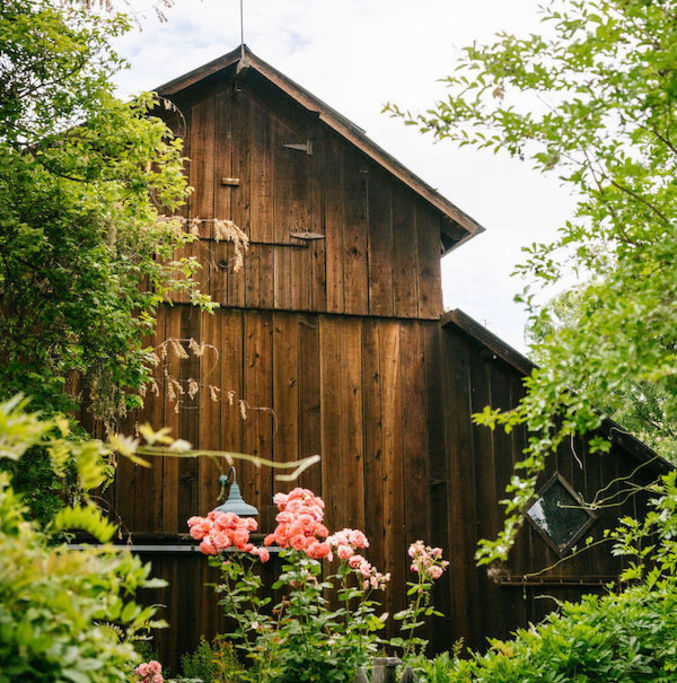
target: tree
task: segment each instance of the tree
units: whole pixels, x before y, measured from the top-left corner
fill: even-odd
[[[674,423],[665,407],[670,403],[670,398],[665,392],[665,388],[651,382],[643,381],[637,384],[632,384],[623,391],[611,392],[612,401],[607,401],[605,411],[612,419],[654,450],[660,453],[671,462],[677,466],[677,434],[674,430]],[[554,328],[563,325],[571,326],[572,322],[579,313],[578,291],[575,287],[557,296],[549,306],[551,318],[539,320],[537,325],[532,325],[527,331],[527,336],[534,342],[533,351],[538,354],[538,344],[554,332]],[[538,364],[542,360],[535,355],[534,359]]]
[[[74,372],[80,374],[81,388],[89,392],[95,416],[110,422],[141,402],[138,392],[149,379],[153,357],[144,340],[153,331],[155,310],[171,290],[184,290],[195,303],[210,308],[209,298],[201,295],[191,277],[196,267],[194,260],[174,256],[193,237],[179,217],[171,218],[187,197],[181,143],[160,119],[151,115],[160,104],[156,96],[145,94],[128,103],[114,98],[111,76],[125,64],[110,47],[110,40],[131,29],[129,19],[118,12],[93,11],[85,1],[9,0],[0,7],[0,338],[0,394],[8,397],[19,391],[32,397],[33,406],[49,413],[73,408],[78,399],[64,391],[67,378]]]
[[[552,306],[536,306],[529,285],[517,298],[528,306],[531,325],[550,330],[531,348],[542,364],[526,381],[527,395],[515,410],[504,412],[487,409],[476,420],[509,431],[515,424],[526,423],[531,435],[519,470],[508,489],[506,527],[497,540],[483,542],[477,554],[482,563],[505,558],[522,522],[520,511],[533,494],[536,478],[549,454],[570,434],[594,432],[606,415],[619,408],[620,398],[645,385],[664,397],[664,411],[672,431],[677,410],[677,325],[675,321],[677,285],[677,7],[674,0],[568,0],[547,3],[543,9],[544,34],[521,38],[502,33],[492,45],[468,47],[457,72],[446,79],[451,94],[426,112],[415,114],[388,107],[424,133],[531,161],[540,172],[557,172],[562,181],[578,193],[577,211],[552,243],[535,243],[525,248],[525,259],[516,271],[540,284],[552,283],[564,270],[575,269],[586,281],[578,289],[578,308],[563,325],[552,325]],[[594,435],[589,441],[593,450],[608,451],[609,441]]]

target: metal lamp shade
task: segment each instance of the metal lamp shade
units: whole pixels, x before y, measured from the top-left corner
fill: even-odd
[[[231,512],[241,517],[251,517],[258,516],[259,512],[255,506],[246,503],[242,497],[239,487],[236,480],[235,467],[231,467],[232,481],[228,497],[225,503],[215,509],[222,512]],[[222,475],[219,481],[228,481],[231,477]]]

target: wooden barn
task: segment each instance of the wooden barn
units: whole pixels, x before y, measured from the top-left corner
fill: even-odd
[[[443,547],[451,565],[436,594],[437,606],[448,616],[434,625],[435,648],[446,649],[460,636],[474,647],[538,618],[554,605],[541,596],[573,597],[598,588],[620,569],[604,550],[595,550],[529,579],[523,575],[552,565],[582,526],[594,536],[613,524],[619,510],[592,517],[584,509],[547,537],[553,514],[551,497],[571,495],[590,500],[601,485],[629,472],[642,481],[654,478],[665,464],[612,425],[613,454],[604,458],[587,456],[584,440],[560,452],[542,479],[548,485],[524,529],[509,564],[490,577],[472,562],[477,539],[494,534],[502,523],[499,500],[526,438],[520,431],[507,435],[472,426],[470,414],[488,404],[504,408],[518,401],[529,362],[459,311],[442,315],[440,257],[482,231],[482,227],[369,140],[362,130],[248,51],[237,50],[158,88],[182,112],[170,121],[184,138],[193,193],[187,215],[202,218],[200,239],[189,248],[200,262],[202,287],[221,305],[214,315],[203,314],[179,297],[159,313],[156,345],[168,339],[209,343],[203,354],[171,354],[157,373],[159,396],[149,395],[137,421],[172,427],[173,433],[203,449],[240,451],[282,462],[320,453],[322,462],[303,473],[300,483],[324,497],[329,528],[363,528],[371,541],[369,558],[394,577],[385,603],[391,613],[404,604],[408,543],[419,538]],[[154,598],[166,605],[170,628],[157,637],[166,663],[219,628],[219,612],[210,587],[207,563],[186,538],[188,516],[206,513],[218,503],[218,468],[209,459],[166,459],[145,470],[122,460],[111,495],[113,507],[136,548],[171,585]],[[273,530],[275,484],[272,470],[239,464],[236,469],[243,497],[258,508],[261,532]],[[250,238],[244,265],[235,271],[233,247],[215,236],[213,218],[233,220]],[[194,379],[200,390],[177,396],[171,377],[184,387]],[[619,512],[635,512],[645,501],[629,497]]]

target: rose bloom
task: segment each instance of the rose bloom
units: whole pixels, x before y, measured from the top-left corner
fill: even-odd
[[[348,560],[354,555],[353,551],[351,547],[347,545],[339,545],[337,549],[337,554],[340,559],[344,560]]]
[[[348,561],[349,566],[353,569],[356,569],[361,566],[362,563],[366,561],[365,558],[358,554],[354,554]]]
[[[310,543],[306,549],[306,553],[313,559],[322,559],[329,556],[331,551],[330,546],[325,542],[321,542],[315,541]]]
[[[428,569],[428,573],[431,578],[434,579],[438,579],[442,576],[443,572],[443,571],[442,567],[438,566],[433,566]]]

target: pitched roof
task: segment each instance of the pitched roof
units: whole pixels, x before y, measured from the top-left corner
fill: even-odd
[[[494,356],[500,358],[524,376],[528,375],[539,366],[490,331],[484,326],[459,309],[446,312],[442,317],[440,323],[442,328],[453,325],[474,339],[492,352]],[[661,473],[666,473],[675,468],[670,463],[641,441],[633,436],[619,424],[607,417],[601,423],[601,432],[616,444],[631,454],[642,463]]]
[[[315,115],[328,126],[401,181],[436,208],[449,222],[448,230],[442,229],[442,238],[445,253],[485,230],[481,225],[417,176],[370,139],[361,128],[255,55],[244,45],[155,89],[159,94],[169,98],[211,76],[230,69],[236,64],[236,72],[244,74],[251,68],[303,107]]]

